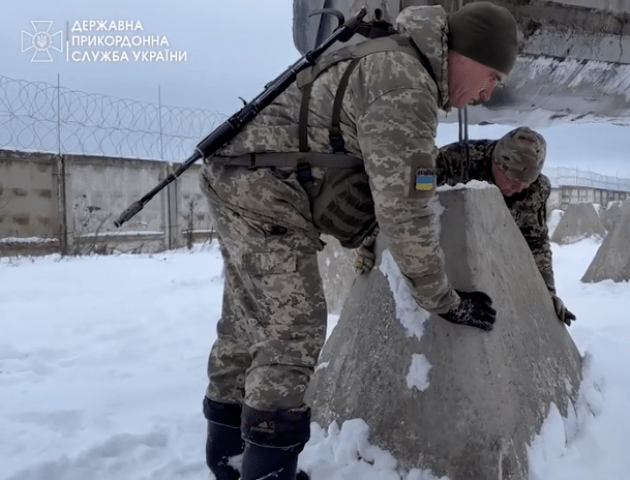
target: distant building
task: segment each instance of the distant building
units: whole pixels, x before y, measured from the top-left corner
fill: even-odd
[[[569,204],[588,203],[598,204],[605,208],[611,201],[630,199],[630,179],[607,176],[574,168],[559,167],[544,169],[543,173],[550,178],[552,189],[547,205],[549,211],[556,209],[566,210]]]

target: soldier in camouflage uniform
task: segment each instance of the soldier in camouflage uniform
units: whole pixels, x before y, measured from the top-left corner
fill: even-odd
[[[458,143],[451,144],[440,148],[437,160],[437,185],[444,184],[453,185],[474,180],[486,181],[497,186],[504,195],[504,199],[516,223],[528,244],[552,298],[556,312],[560,320],[569,326],[575,317],[564,305],[556,293],[547,223],[546,203],[550,193],[551,187],[549,179],[541,173],[546,155],[546,142],[542,136],[527,127],[520,127],[509,132],[499,140],[476,140],[468,143],[468,155],[465,147]]]
[[[549,179],[541,173],[546,155],[546,142],[542,136],[527,127],[519,127],[509,132],[499,140],[481,140],[471,141],[466,144],[454,143],[440,148],[436,162],[437,185],[453,185],[474,180],[485,181],[498,187],[504,195],[505,202],[531,250],[539,270],[551,295],[558,318],[569,326],[576,316],[568,310],[556,293],[546,217],[546,204],[551,188]],[[359,273],[365,273],[371,269],[374,263],[373,238],[368,237],[358,249],[355,258],[355,270]]]
[[[318,271],[317,252],[323,248],[320,233],[335,235],[345,246],[357,247],[378,221],[392,253],[420,305],[454,323],[491,330],[495,314],[489,298],[481,292],[455,292],[446,277],[434,206],[437,111],[488,100],[495,85],[512,69],[516,56],[516,24],[509,11],[488,2],[471,3],[448,17],[441,6],[407,7],[397,17],[395,37],[373,39],[335,52],[301,73],[294,83],[203,166],[200,174],[201,186],[208,199],[211,217],[218,234],[225,266],[223,307],[208,365],[209,384],[204,402],[204,413],[208,421],[207,464],[218,480],[235,480],[240,477],[230,458],[243,452],[240,479],[295,480],[297,457],[310,435],[310,410],[304,403],[304,395],[325,340],[327,314],[321,278]]]

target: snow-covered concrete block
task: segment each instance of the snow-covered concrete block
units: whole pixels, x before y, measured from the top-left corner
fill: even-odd
[[[314,420],[325,428],[331,423],[360,417],[370,427],[370,442],[392,453],[403,470],[431,469],[438,478],[446,475],[451,480],[527,480],[527,447],[541,427],[553,403],[565,417],[573,410],[581,378],[581,358],[565,326],[556,317],[548,291],[525,241],[513,220],[498,189],[492,186],[481,188],[439,188],[439,199],[443,206],[441,239],[448,275],[455,288],[465,291],[478,290],[489,294],[498,313],[493,332],[485,332],[471,327],[455,325],[418,307],[389,252],[382,236],[377,239],[377,266],[367,275],[360,275],[353,285],[336,327],[325,346],[307,396],[312,407]]]
[[[588,268],[581,280],[586,283],[592,283],[610,279],[616,282],[626,281],[630,281],[630,201],[626,201],[620,206],[612,229],[605,238]]]
[[[561,219],[550,238],[551,241],[560,244],[569,244],[588,237],[599,237],[603,238],[607,233],[598,214],[592,203],[580,203],[578,204],[570,204]]]

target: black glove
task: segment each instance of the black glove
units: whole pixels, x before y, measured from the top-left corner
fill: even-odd
[[[568,326],[570,326],[572,321],[576,321],[576,316],[571,312],[567,309],[562,300],[555,294],[551,293],[551,297],[553,302],[554,308],[559,319],[563,322]]]
[[[357,274],[366,274],[370,272],[374,265],[376,257],[374,251],[375,241],[379,231],[378,224],[369,235],[364,238],[361,245],[354,251],[353,260],[353,265],[354,269]]]
[[[496,317],[496,311],[491,307],[492,301],[490,297],[482,292],[462,292],[455,290],[461,298],[460,306],[444,314],[439,314],[441,317],[455,324],[464,325],[475,327],[488,331],[492,330]]]

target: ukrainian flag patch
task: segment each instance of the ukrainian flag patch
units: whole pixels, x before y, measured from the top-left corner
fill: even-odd
[[[415,190],[420,191],[429,191],[433,189],[435,185],[435,175],[430,171],[418,169],[416,173]]]

